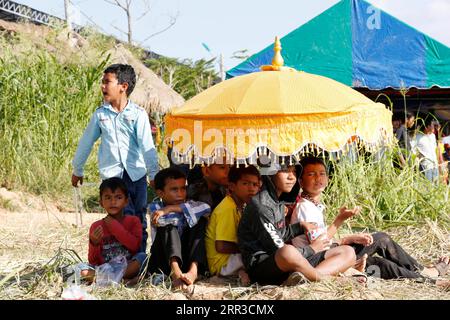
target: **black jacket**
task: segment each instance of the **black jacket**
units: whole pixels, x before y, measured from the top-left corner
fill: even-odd
[[[251,269],[259,261],[258,256],[262,254],[271,255],[293,238],[305,232],[299,223],[286,226],[285,219],[285,213],[286,207],[284,202],[278,200],[275,187],[268,176],[264,177],[264,188],[260,193],[253,197],[251,203],[246,206],[240,221],[237,234],[238,238],[238,244],[243,260],[244,265],[247,270]],[[314,254],[313,249],[309,246],[298,249],[302,255],[306,258]]]
[[[223,199],[227,195],[225,187],[219,186],[215,191],[211,191],[208,189],[208,185],[205,179],[203,178],[195,183],[189,185],[187,189],[187,198],[190,200],[198,201],[206,203],[211,207],[211,213],[215,208]]]

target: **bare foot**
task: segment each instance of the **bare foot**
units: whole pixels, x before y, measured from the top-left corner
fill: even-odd
[[[367,246],[372,244],[373,242],[373,238],[371,234],[367,233],[358,233],[360,234],[355,234],[351,236],[350,236],[352,240],[352,243],[360,244],[364,246]]]
[[[191,285],[194,284],[194,283],[197,278],[197,272],[194,270],[190,270],[190,271],[181,275],[180,279],[186,283],[187,285]]]
[[[368,256],[367,254],[364,254],[360,259],[356,260],[356,261],[353,268],[361,272],[365,272],[366,265]]]
[[[249,286],[251,282],[249,276],[245,271],[246,270],[240,269],[238,272],[239,279],[242,286]]]
[[[367,284],[367,275],[362,271],[360,271],[355,268],[348,268],[343,274],[344,277],[351,279],[364,286],[368,285]]]
[[[448,272],[450,268],[450,257],[445,256],[441,257],[440,257],[438,261],[433,265],[435,266],[426,267],[422,270],[421,274],[425,276],[427,276],[433,278],[445,276]]]
[[[183,279],[183,274],[179,266],[178,260],[176,257],[172,257],[170,261],[171,268],[172,272],[171,276],[172,280],[172,288],[176,290],[182,289],[180,290],[182,290],[186,289],[187,285]]]
[[[172,288],[175,290],[183,290],[183,291],[187,290],[188,286],[181,278],[175,278],[177,279],[172,278]]]

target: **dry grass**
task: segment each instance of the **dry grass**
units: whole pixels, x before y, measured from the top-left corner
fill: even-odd
[[[78,255],[85,261],[87,257],[87,236],[90,223],[102,217],[102,214],[84,214],[84,227],[77,228],[73,225],[75,218],[73,213],[30,212],[13,213],[2,210],[0,214],[0,284],[0,299],[60,299],[65,284],[61,272],[61,268],[79,260]],[[385,281],[371,277],[367,289],[353,282],[342,278],[316,283],[305,284],[289,288],[282,288],[274,286],[255,286],[248,288],[239,287],[235,281],[226,281],[215,277],[199,281],[192,295],[174,292],[170,289],[170,282],[159,286],[152,286],[149,279],[145,279],[135,287],[129,288],[125,287],[97,289],[88,288],[97,299],[131,299],[176,300],[191,299],[195,300],[214,299],[272,300],[277,299],[440,299],[450,300],[450,292],[445,292],[429,284],[415,283],[407,280],[397,281]],[[421,227],[400,227],[387,230],[402,246],[422,263],[427,264],[433,261],[442,254],[450,254],[450,233],[435,223],[429,222]]]

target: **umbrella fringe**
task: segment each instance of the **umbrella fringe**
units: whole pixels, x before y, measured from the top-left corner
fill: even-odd
[[[383,137],[377,142],[368,142],[358,136],[354,136],[344,145],[338,150],[333,150],[329,151],[314,143],[306,143],[294,153],[290,154],[279,154],[273,151],[269,146],[263,145],[257,146],[252,154],[246,157],[237,157],[225,147],[216,147],[210,156],[199,155],[198,151],[194,145],[189,146],[187,153],[180,153],[177,149],[172,149],[173,157],[177,160],[179,164],[188,164],[191,169],[196,165],[210,165],[225,160],[225,164],[235,165],[238,167],[258,164],[258,160],[262,157],[266,157],[270,163],[278,163],[282,165],[295,165],[299,163],[302,158],[309,156],[320,157],[325,160],[334,161],[339,161],[344,158],[348,157],[354,161],[359,154],[369,153],[374,154],[378,152],[382,152],[383,148],[392,146],[392,140],[387,137]]]

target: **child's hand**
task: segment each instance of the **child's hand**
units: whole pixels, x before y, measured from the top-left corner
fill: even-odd
[[[315,253],[326,250],[330,249],[332,242],[330,239],[329,240],[326,233],[321,235],[317,238],[317,239],[311,242],[310,246],[315,252]]]
[[[109,215],[107,215],[103,220],[108,228],[110,227],[111,223],[114,219]]]
[[[156,226],[158,225],[158,219],[162,216],[166,214],[164,211],[165,210],[158,210],[153,213],[153,214],[151,223]]]
[[[348,208],[344,206],[339,209],[339,213],[337,217],[339,219],[343,221],[344,221],[360,213],[361,212],[361,208],[360,206],[356,206],[352,209],[346,209]]]
[[[102,238],[104,234],[103,229],[101,225],[99,225],[90,236],[90,241],[94,246],[98,246],[101,242]]]
[[[361,244],[365,246],[371,245],[373,242],[373,238],[371,234],[365,233],[362,233],[354,235],[354,243],[359,244]]]
[[[352,243],[356,244],[360,244],[364,246],[367,246],[372,244],[373,242],[373,238],[371,234],[365,233],[359,233],[361,234],[356,234],[348,236],[344,238],[345,242],[345,244],[352,244]]]

